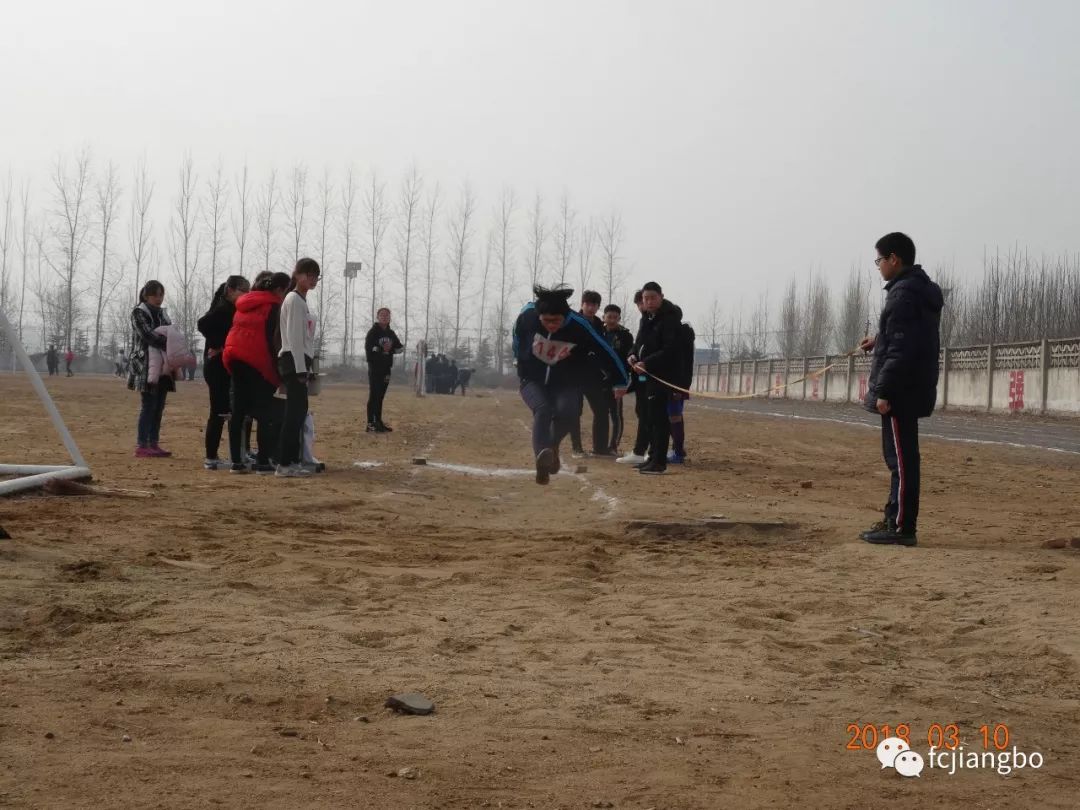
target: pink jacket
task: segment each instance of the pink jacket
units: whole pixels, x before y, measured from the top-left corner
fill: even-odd
[[[153,347],[149,347],[148,356],[148,382],[152,384],[157,383],[162,376],[171,376],[179,369],[196,367],[197,363],[196,357],[191,351],[183,332],[176,325],[165,325],[154,329],[156,333],[165,337],[167,342],[167,347],[164,351]]]

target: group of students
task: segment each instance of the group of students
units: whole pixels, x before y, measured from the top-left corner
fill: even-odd
[[[453,396],[460,387],[462,396],[466,395],[467,389],[473,373],[473,369],[465,368],[459,368],[456,361],[443,354],[432,354],[425,360],[424,377],[426,393],[448,394]]]
[[[694,333],[679,307],[664,298],[661,285],[649,281],[633,297],[642,319],[635,336],[621,324],[621,308],[609,303],[601,320],[597,315],[602,301],[599,292],[584,291],[579,312],[570,310],[571,289],[534,287],[534,298],[519,315],[515,325],[513,342],[522,399],[533,413],[532,439],[537,483],[546,484],[561,467],[560,443],[570,435],[574,457],[585,454],[579,433],[584,400],[589,402],[593,415],[593,455],[633,465],[643,475],[665,474],[668,464],[685,462],[685,434],[682,414],[693,370]],[[633,450],[620,458],[617,453],[624,425],[622,399],[630,389],[635,392],[638,427]],[[669,456],[672,438],[675,446]]]
[[[60,354],[55,345],[50,344],[46,352],[46,364],[49,376],[54,376],[59,375]],[[75,353],[69,347],[63,356],[65,361],[66,369],[66,376],[69,377],[75,376],[72,368],[75,358]]]
[[[311,476],[317,465],[302,463],[301,437],[308,414],[309,385],[315,379],[314,366],[316,320],[305,299],[320,279],[318,262],[305,257],[297,262],[292,274],[261,272],[251,285],[243,276],[231,276],[217,288],[208,312],[198,321],[198,328],[205,338],[204,375],[210,393],[210,411],[205,430],[206,469],[228,468],[233,473],[253,472],[288,477]],[[176,389],[172,374],[151,375],[152,352],[166,351],[169,320],[163,308],[165,289],[159,281],[150,280],[140,290],[140,302],[131,315],[133,335],[127,386],[141,394],[135,457],[146,458],[171,456],[159,443],[162,418],[168,394]],[[257,451],[253,462],[249,461],[243,444],[252,419],[256,425]],[[218,457],[220,441],[228,424],[230,461],[227,465]],[[285,393],[283,408],[275,398],[280,389]]]

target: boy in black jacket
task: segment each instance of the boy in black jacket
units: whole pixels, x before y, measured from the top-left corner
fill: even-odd
[[[639,354],[634,360],[633,370],[639,374],[648,375],[645,387],[649,423],[651,428],[649,454],[646,462],[637,468],[642,474],[658,475],[666,472],[670,433],[670,422],[668,403],[672,389],[657,379],[673,382],[679,377],[683,361],[681,351],[682,337],[681,333],[682,309],[664,298],[660,284],[648,281],[642,288],[644,306],[646,314],[635,342]]]
[[[633,349],[634,338],[631,332],[621,325],[621,308],[613,303],[605,306],[603,319],[604,329],[603,335],[623,363],[628,365],[628,358]],[[610,442],[608,455],[617,455],[618,447],[622,437],[624,425],[622,397],[617,400],[614,395],[614,390],[609,381],[604,390],[611,422]]]
[[[403,351],[403,345],[396,334],[390,327],[391,311],[384,306],[377,311],[377,321],[368,332],[365,341],[365,351],[368,364],[369,386],[369,396],[367,406],[367,432],[384,433],[393,430],[383,422],[382,415],[383,404],[390,380],[394,354]]]
[[[616,398],[623,395],[629,382],[625,366],[611,347],[586,319],[570,310],[568,301],[574,291],[567,289],[547,290],[538,286],[534,290],[535,301],[523,308],[515,324],[513,342],[522,399],[534,414],[532,439],[537,484],[548,484],[551,475],[560,469],[559,445],[581,413],[582,391],[605,375],[614,382]]]
[[[865,404],[868,410],[881,414],[884,458],[891,473],[890,495],[884,511],[885,519],[860,536],[869,543],[914,546],[918,542],[916,533],[920,491],[920,457],[917,420],[931,415],[936,404],[940,342],[939,326],[943,300],[942,291],[915,262],[915,244],[905,233],[890,233],[876,243],[878,257],[875,262],[885,282],[886,301],[880,316],[878,335],[863,341],[861,349],[874,352]]]

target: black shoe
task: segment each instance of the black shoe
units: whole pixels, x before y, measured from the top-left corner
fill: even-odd
[[[376,424],[377,432],[393,432],[392,428],[384,423],[378,422]]]
[[[659,475],[666,474],[666,465],[657,464],[650,462],[648,462],[637,469],[639,473],[649,475]]]
[[[254,473],[258,475],[270,475],[274,474],[276,470],[276,466],[268,463],[266,464],[260,464],[256,463],[251,468]]]
[[[869,534],[888,531],[896,532],[896,525],[894,521],[890,520],[885,520],[883,521],[879,521],[874,524],[868,529],[860,533],[860,538],[864,539]]]
[[[536,483],[542,485],[548,485],[554,462],[554,451],[548,447],[539,452],[536,457]]]
[[[249,470],[247,465],[242,463],[232,463],[230,467],[230,474],[247,474]]]
[[[910,547],[917,545],[917,537],[915,532],[908,532],[900,530],[891,530],[887,529],[881,531],[867,532],[862,535],[862,539],[866,542],[879,545],[899,545]]]
[[[557,448],[552,449],[553,459],[550,470],[552,475],[559,473],[561,469],[561,460],[559,452]]]

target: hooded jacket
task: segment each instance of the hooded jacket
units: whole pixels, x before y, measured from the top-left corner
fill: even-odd
[[[677,384],[677,378],[682,378],[684,365],[684,340],[681,327],[683,313],[682,309],[665,298],[656,312],[644,318],[635,341],[635,352],[639,361],[644,364],[647,372],[666,381]]]
[[[606,378],[607,384],[625,388],[630,382],[625,364],[611,346],[584,317],[572,311],[565,316],[563,326],[555,332],[549,334],[541,324],[539,315],[533,303],[528,303],[519,315],[514,328],[513,344],[519,378],[523,381],[533,381],[552,387],[558,386],[583,387],[594,385]]]
[[[240,361],[257,370],[264,379],[275,386],[281,385],[281,381],[276,369],[271,345],[281,301],[275,293],[261,290],[247,293],[238,298],[231,328],[226,337],[223,359],[226,368],[232,375],[234,362]]]
[[[936,404],[940,345],[940,316],[944,302],[940,287],[929,278],[920,265],[901,269],[897,276],[886,284],[886,300],[880,316],[878,332],[874,348],[868,388],[864,403],[868,410],[876,411],[876,399],[884,399],[890,403],[891,411],[898,416],[925,417],[932,413]]]

